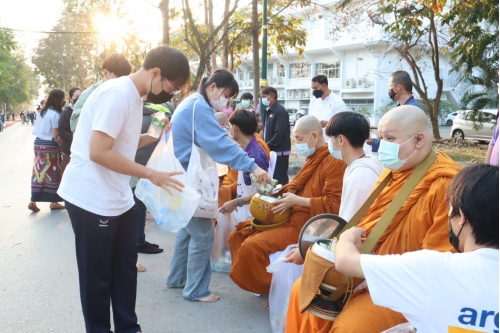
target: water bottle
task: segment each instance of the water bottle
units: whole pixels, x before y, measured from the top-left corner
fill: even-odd
[[[159,111],[153,115],[153,118],[147,133],[149,135],[158,139],[164,127],[164,123],[162,121],[166,116],[164,112]]]

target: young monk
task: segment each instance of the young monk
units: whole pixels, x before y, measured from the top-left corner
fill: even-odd
[[[446,203],[446,191],[451,180],[461,168],[444,153],[437,153],[437,157],[405,202],[373,250],[373,254],[398,254],[425,249],[440,251],[452,251],[453,249],[448,240],[448,207]],[[380,218],[403,185],[418,165],[423,162],[432,149],[433,136],[424,113],[416,106],[401,106],[389,111],[381,120],[379,127],[379,135],[381,139],[379,154],[380,161],[386,168],[379,178],[379,182],[391,171],[394,179],[381,193],[361,220],[357,227],[364,228],[368,236]],[[334,322],[321,319],[305,311],[306,305],[300,303],[300,296],[301,279],[295,283],[291,293],[286,325],[286,333],[317,332],[323,329],[327,332],[351,332],[378,333],[407,321],[402,314],[374,304],[364,282],[354,289],[355,292]]]

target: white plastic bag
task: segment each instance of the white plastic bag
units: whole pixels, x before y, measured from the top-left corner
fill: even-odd
[[[412,325],[409,323],[404,323],[399,325],[398,325],[387,330],[382,332],[383,333],[415,333],[415,332]]]
[[[218,214],[218,196],[219,182],[216,162],[202,149],[194,144],[194,125],[195,107],[198,101],[196,101],[193,106],[192,123],[192,148],[188,168],[186,172],[195,190],[199,193],[200,197],[199,204],[193,216],[203,218],[216,218]]]
[[[187,174],[186,173],[174,177],[185,185],[182,193],[173,189],[173,195],[169,194],[165,189],[156,186],[146,179],[140,179],[137,185],[135,192],[137,198],[143,202],[160,227],[165,230],[173,232],[177,232],[188,224],[198,206],[201,197],[191,185],[191,181]],[[148,162],[146,167],[165,172],[184,171],[182,166],[175,156],[173,142],[173,134],[171,130],[168,142],[165,142],[165,134],[161,139]]]
[[[271,264],[268,266],[268,270],[273,273],[269,297],[269,311],[272,330],[273,333],[283,333],[285,330],[285,326],[289,300],[291,290],[295,282],[302,274],[303,265],[297,265],[293,263],[284,263],[283,260],[293,247],[294,248],[298,246],[295,244],[289,246],[283,251],[277,252],[269,256]]]
[[[238,214],[236,210],[231,213],[224,214],[219,212],[217,218],[217,225],[214,231],[214,243],[210,259],[212,271],[229,273],[231,265],[231,257],[228,239],[230,233],[235,230],[235,227],[238,222],[237,219]]]

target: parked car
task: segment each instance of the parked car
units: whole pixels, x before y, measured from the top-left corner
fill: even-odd
[[[297,120],[301,117],[308,114],[308,109],[302,108],[304,109],[300,109],[297,111],[296,118]]]
[[[457,115],[454,120],[451,130],[451,137],[454,138],[472,140],[477,140],[481,142],[485,142],[490,141],[494,131],[497,122],[496,118],[497,110],[480,110],[476,112],[469,110],[458,111]]]
[[[290,126],[293,126],[298,118],[300,118],[299,116],[297,119],[297,111],[299,110],[292,108],[287,108],[287,110],[289,114],[289,120]]]
[[[453,125],[453,121],[457,115],[458,112],[452,112],[445,117],[442,122],[442,125],[452,126]]]

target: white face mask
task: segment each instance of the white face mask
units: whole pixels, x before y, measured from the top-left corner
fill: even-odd
[[[380,143],[380,147],[378,152],[380,161],[383,166],[387,168],[395,171],[400,169],[415,153],[417,150],[416,148],[413,153],[404,161],[399,159],[399,153],[400,147],[408,142],[413,139],[417,135],[414,135],[408,140],[401,144],[390,142],[383,140],[382,139]]]
[[[229,100],[222,95],[218,89],[216,90],[219,92],[219,96],[220,96],[218,101],[215,101],[213,98],[213,91],[212,91],[210,104],[212,108],[217,109],[215,110],[220,110],[226,106],[227,106]]]

